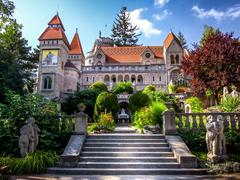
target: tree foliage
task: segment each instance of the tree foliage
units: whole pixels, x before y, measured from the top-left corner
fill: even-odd
[[[129,103],[129,107],[131,111],[132,114],[143,107],[148,106],[151,104],[151,100],[149,96],[148,95],[143,93],[142,91],[138,91],[138,92],[132,95],[129,100],[130,101]]]
[[[220,31],[219,29],[215,29],[215,28],[211,26],[205,25],[204,27],[204,31],[202,37],[200,41],[200,45],[204,45],[204,44],[208,39],[209,38],[214,35],[221,32]]]
[[[130,82],[118,82],[118,83],[114,85],[114,89],[113,92],[117,94],[124,93],[132,94],[133,92],[132,83]]]
[[[186,39],[185,38],[182,32],[180,31],[179,30],[177,37],[178,38],[181,45],[184,49],[187,49],[188,48]]]
[[[39,51],[35,50],[31,53],[31,47],[29,47],[26,39],[22,37],[22,25],[18,24],[16,20],[12,16],[15,7],[13,2],[8,0],[0,1],[0,6],[1,10],[0,15],[0,49],[1,49],[0,56],[0,82],[2,87],[0,89],[0,98],[4,98],[4,94],[9,90],[15,91],[16,92],[22,94],[26,91],[32,91],[34,81],[35,81],[34,77],[34,73],[36,72]]]
[[[138,40],[138,36],[142,35],[140,34],[135,33],[137,32],[139,28],[137,26],[133,26],[131,22],[130,21],[130,15],[126,7],[122,7],[119,14],[118,14],[116,19],[115,17],[115,21],[112,28],[112,35],[111,35],[114,41],[114,44],[117,46],[132,46],[137,45]]]
[[[240,82],[240,53],[238,43],[238,39],[234,38],[232,33],[227,33],[225,34],[218,32],[207,39],[205,43],[201,46],[196,45],[190,53],[191,54],[182,61],[182,66],[186,74],[190,75],[192,78],[191,83],[194,95],[205,95],[205,92],[209,89],[211,89],[213,95],[219,100],[219,95],[222,91],[224,86],[234,85],[239,88]]]
[[[99,94],[96,100],[95,106],[94,109],[94,120],[96,121],[100,120],[99,119],[100,114],[104,112],[106,113],[110,113],[114,116],[112,117],[116,117],[116,113],[118,112],[118,100],[116,94],[109,92],[103,92]]]
[[[88,88],[91,89],[101,91],[107,91],[108,90],[106,85],[102,82],[99,81],[94,83]]]

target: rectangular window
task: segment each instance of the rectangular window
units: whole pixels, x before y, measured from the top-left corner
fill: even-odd
[[[155,77],[153,76],[152,80],[155,81]]]

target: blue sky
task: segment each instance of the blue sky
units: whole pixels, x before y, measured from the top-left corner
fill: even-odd
[[[127,6],[128,9],[132,18],[132,23],[138,25],[143,35],[139,38],[139,43],[145,45],[162,45],[164,40],[171,29],[176,34],[180,31],[183,33],[190,48],[192,43],[199,42],[203,32],[204,25],[210,25],[224,32],[234,32],[236,38],[240,36],[240,0],[14,0],[16,7],[14,15],[18,22],[23,24],[23,36],[29,41],[29,45],[34,47],[39,44],[38,38],[45,29],[49,21],[56,13],[58,11],[66,30],[66,34],[70,42],[77,28],[79,33],[84,52],[89,51],[98,35],[100,29],[102,32],[102,36],[111,36],[111,30],[114,19],[122,6]]]

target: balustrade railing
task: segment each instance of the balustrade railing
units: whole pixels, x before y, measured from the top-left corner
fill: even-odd
[[[231,129],[240,130],[240,113],[219,113],[215,112],[217,113],[176,113],[175,116],[176,121],[176,125],[178,129],[191,129],[196,130],[201,129],[205,130],[206,128],[206,122],[207,116],[212,115],[215,120],[219,114],[220,115],[224,118],[223,119],[224,129],[226,130]]]

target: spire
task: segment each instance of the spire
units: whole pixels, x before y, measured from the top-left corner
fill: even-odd
[[[74,54],[76,55],[83,54],[83,52],[80,40],[78,33],[78,29],[76,29],[76,32],[73,38],[71,43],[70,48],[69,54]]]
[[[65,32],[65,29],[61,20],[58,14],[58,10],[57,13],[49,22],[48,25],[60,25]]]
[[[172,28],[171,31],[168,35],[166,39],[164,41],[164,45],[166,49],[170,46],[173,40],[175,40],[181,47],[179,40],[178,39],[172,31]]]

